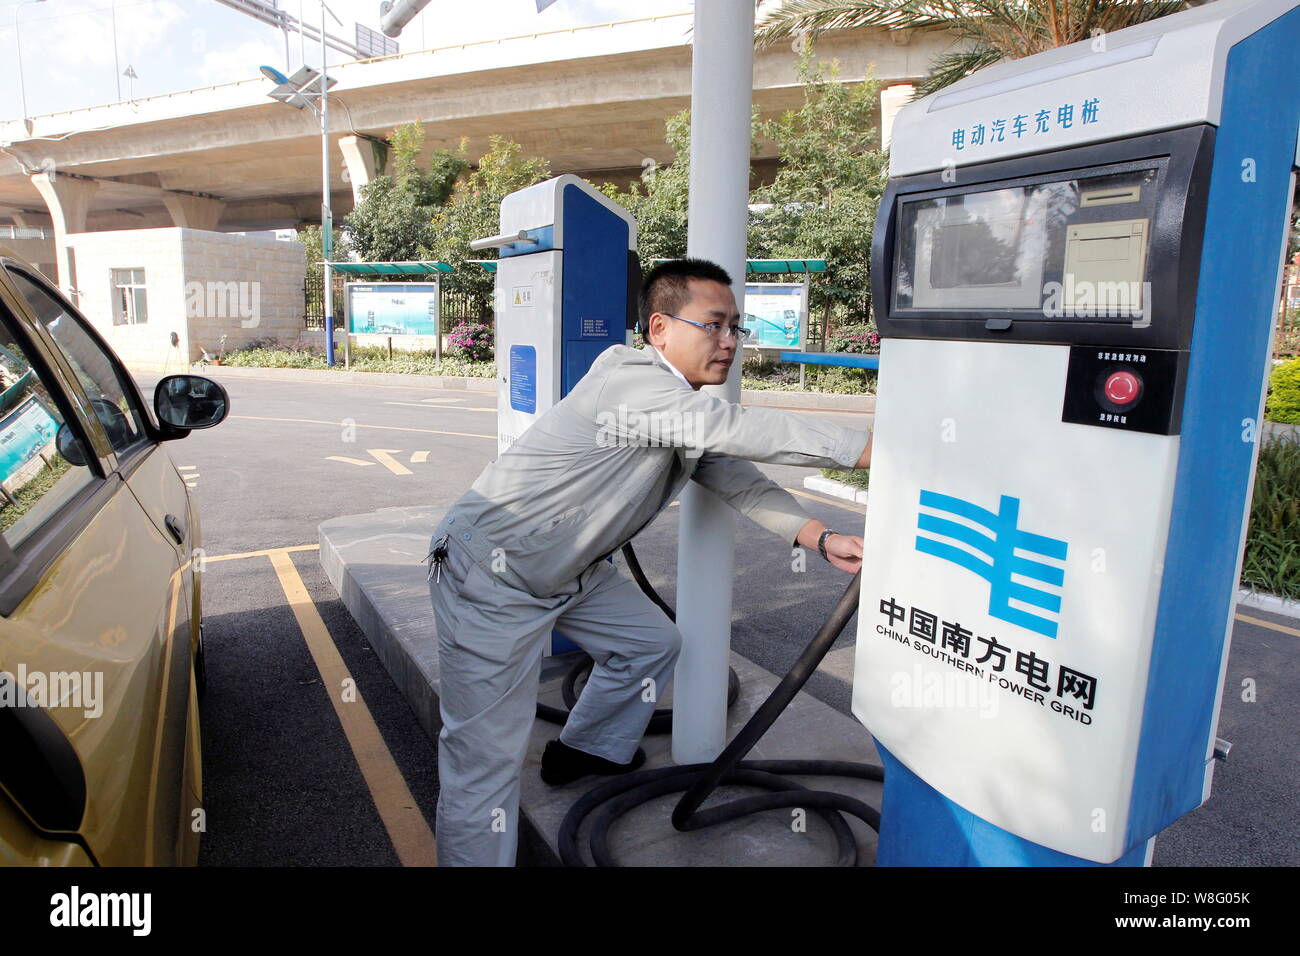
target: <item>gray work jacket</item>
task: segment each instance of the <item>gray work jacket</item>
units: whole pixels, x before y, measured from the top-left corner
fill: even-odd
[[[693,478],[740,512],[792,545],[809,517],[790,493],[761,473],[750,461],[819,467],[854,467],[869,442],[870,430],[851,429],[813,417],[776,409],[742,406],[690,388],[655,351],[616,345],[602,352],[571,392],[539,417],[481,475],[445,516],[434,534],[448,533],[485,570],[541,599],[576,592],[582,572],[626,543],[676,497],[687,480]]]

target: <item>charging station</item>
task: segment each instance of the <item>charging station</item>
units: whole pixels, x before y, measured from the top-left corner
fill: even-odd
[[[542,413],[558,402],[586,373],[597,356],[611,345],[628,344],[641,272],[636,257],[636,223],[630,214],[578,176],[564,175],[512,193],[501,202],[500,235],[471,243],[473,249],[498,248],[495,285],[495,351],[498,367],[498,452],[503,451]]]
[[[853,712],[877,740],[886,768],[878,865],[1140,865],[1149,861],[1155,834],[1209,798],[1219,707],[1254,474],[1271,338],[1298,156],[1300,13],[1295,0],[1223,0],[983,71],[903,108],[895,122],[888,183],[873,238],[873,294],[883,344],[859,610]]]
[[[514,192],[502,199],[499,235],[470,243],[473,250],[496,248],[494,353],[497,365],[498,454],[505,451],[534,420],[568,394],[603,351],[613,345],[630,344],[641,272],[636,253],[636,222],[629,213],[578,176],[563,175]],[[548,655],[578,649],[557,630],[553,633]]]

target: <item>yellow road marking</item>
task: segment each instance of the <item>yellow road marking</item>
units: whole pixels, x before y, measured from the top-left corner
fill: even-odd
[[[362,466],[370,466],[376,463],[372,461],[368,461],[344,456],[327,456],[325,460],[330,460]]]
[[[497,436],[435,429],[413,427],[352,423],[345,427],[368,428],[407,431],[423,433],[469,437],[497,440]],[[287,418],[252,416],[228,416],[235,419],[317,424],[328,425],[335,428],[345,428],[344,422],[293,418]]]
[[[290,556],[282,548],[269,554],[282,588],[327,691],[331,702],[392,844],[403,866],[436,866],[436,845],[434,837],[380,733],[366,704],[360,694]],[[350,682],[356,699],[348,702],[341,699],[345,680]]]
[[[1300,636],[1300,629],[1295,628],[1279,624],[1263,619],[1239,613],[1234,615],[1237,620],[1265,627],[1270,629],[1295,636]]]
[[[426,450],[418,451],[413,452],[409,462],[413,463],[422,463],[427,462],[430,452]]]
[[[203,563],[242,559],[254,557],[267,556],[278,553],[308,550],[315,550],[319,548],[319,543],[294,546],[289,546],[216,556],[204,556]]]
[[[366,449],[367,453],[373,456],[378,462],[386,467],[393,473],[397,475],[410,475],[415,473],[397,461],[391,456],[398,453],[402,450],[388,449]]]
[[[197,469],[197,466],[179,466],[178,464],[177,469],[181,471],[192,470]]]
[[[405,402],[393,401],[383,402],[388,405],[399,405],[417,407],[426,409],[435,408],[444,408],[450,410],[465,410],[481,412],[497,412],[497,407],[475,407],[455,405],[447,405]]]
[[[791,488],[787,488],[788,491],[795,495],[807,498],[835,506],[852,512],[859,515],[865,515],[865,508],[860,506],[856,506],[841,499],[836,499],[824,497],[806,492],[800,489]]]

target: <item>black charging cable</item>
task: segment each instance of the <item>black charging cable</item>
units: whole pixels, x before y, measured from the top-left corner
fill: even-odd
[[[816,812],[830,827],[837,845],[836,866],[860,865],[858,845],[844,814],[849,814],[879,832],[880,812],[865,802],[838,792],[810,789],[781,775],[835,776],[884,781],[884,768],[871,764],[826,760],[743,760],[812,676],[859,606],[860,570],[853,578],[823,626],[762,705],[713,762],[636,771],[618,776],[585,794],[568,811],[557,836],[561,860],[567,867],[588,865],[579,850],[579,831],[586,818],[594,814],[588,838],[591,857],[597,866],[618,866],[609,846],[609,829],[617,818],[648,801],[670,793],[684,793],[671,814],[673,826],[680,831],[693,831],[766,810],[801,807]],[[747,786],[770,791],[701,809],[702,805],[719,786]],[[674,621],[675,615],[649,584],[629,543],[622,550],[640,587]],[[589,658],[566,676],[566,704],[578,678],[592,665]],[[728,708],[738,695],[738,677],[730,671]],[[568,713],[548,707],[562,724]],[[656,717],[666,713],[669,728],[672,710],[656,711]]]

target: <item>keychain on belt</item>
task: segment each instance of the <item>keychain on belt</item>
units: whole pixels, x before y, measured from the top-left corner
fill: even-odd
[[[440,583],[441,564],[445,561],[448,555],[447,543],[449,539],[449,534],[444,534],[436,541],[433,549],[423,560],[427,561],[432,558],[428,575],[428,579],[435,579],[435,583]]]

